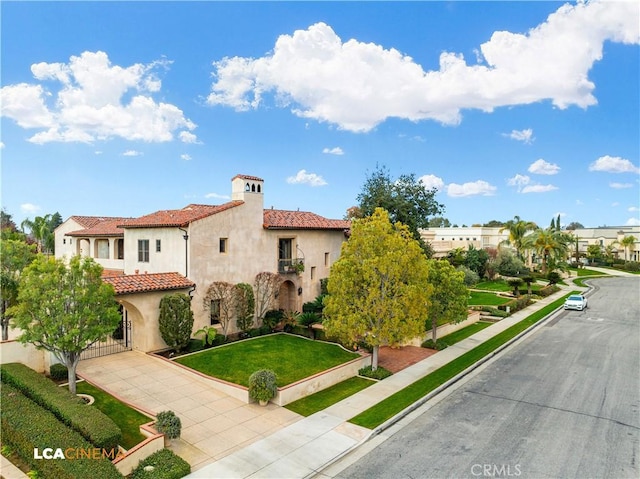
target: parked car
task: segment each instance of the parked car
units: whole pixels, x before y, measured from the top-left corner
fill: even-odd
[[[586,297],[582,295],[571,295],[565,300],[564,307],[565,310],[570,309],[577,310],[581,311],[587,308],[588,302]]]

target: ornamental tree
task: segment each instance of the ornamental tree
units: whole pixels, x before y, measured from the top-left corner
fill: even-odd
[[[16,305],[18,296],[20,275],[23,269],[35,259],[35,246],[19,240],[3,238],[0,242],[0,318],[2,333],[2,340],[8,340],[8,335],[10,315],[7,312],[10,307]]]
[[[31,343],[37,348],[49,351],[68,368],[69,391],[76,394],[76,368],[82,352],[95,343],[103,340],[114,331],[121,319],[113,287],[109,284],[102,282],[101,276],[103,268],[90,257],[72,256],[68,266],[61,260],[38,255],[34,261],[23,270],[20,281],[17,305],[10,310],[15,326],[23,330],[22,335],[16,339],[23,343]]]
[[[378,207],[371,216],[353,221],[351,238],[343,245],[340,258],[332,267],[328,282],[328,295],[325,300],[323,324],[327,335],[337,337],[344,342],[364,341],[373,348],[372,369],[377,369],[379,345],[387,344],[392,346],[420,335],[424,332],[424,320],[427,315],[432,287],[428,282],[429,264],[419,244],[405,225],[390,222],[388,212]]]
[[[179,351],[187,347],[191,336],[194,320],[193,313],[191,309],[191,298],[187,295],[183,293],[166,294],[160,301],[159,328],[161,336],[168,346]]]
[[[458,323],[467,317],[467,308],[469,292],[465,284],[465,272],[459,271],[446,260],[430,260],[429,275],[429,281],[433,288],[431,299],[431,307],[428,309],[426,329],[431,327],[432,335],[432,340],[435,345],[437,341],[437,328],[439,324],[452,323]]]

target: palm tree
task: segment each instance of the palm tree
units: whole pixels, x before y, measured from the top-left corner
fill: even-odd
[[[504,241],[515,248],[517,257],[524,261],[522,254],[522,250],[524,249],[524,239],[527,233],[536,229],[537,225],[533,222],[521,220],[521,218],[516,215],[513,220],[506,221],[503,227],[499,230],[501,234],[505,230],[509,230],[509,239]]]
[[[625,262],[627,262],[627,250],[628,250],[633,246],[634,246],[636,239],[633,235],[628,235],[623,238],[620,242],[620,244],[624,247],[625,253]]]
[[[553,266],[551,270],[555,269],[555,265],[560,261],[566,257],[570,241],[569,237],[564,233],[554,228],[550,227],[546,229],[537,229],[531,235],[527,236],[523,247],[533,249],[542,259],[542,272],[546,274],[550,266]]]
[[[37,252],[40,253],[45,250],[49,250],[48,246],[50,245],[51,240],[50,238],[53,234],[50,227],[51,215],[48,214],[43,217],[37,215],[33,221],[28,218],[21,222],[21,227],[24,233],[25,227],[30,230],[30,236],[35,240],[37,247]]]

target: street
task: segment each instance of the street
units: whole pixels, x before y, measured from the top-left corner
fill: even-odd
[[[640,277],[592,279],[594,290],[589,293],[589,307],[584,311],[564,311],[519,344],[512,347],[449,396],[429,409],[338,475],[342,478],[444,478],[457,477],[584,478],[636,478],[640,476]]]

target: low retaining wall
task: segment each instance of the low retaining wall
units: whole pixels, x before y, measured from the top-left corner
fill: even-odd
[[[139,462],[145,459],[156,452],[164,448],[164,435],[158,433],[152,428],[153,421],[140,426],[140,432],[148,438],[122,454],[119,454],[117,458],[112,461],[120,473],[124,476],[128,475],[138,466]]]
[[[460,322],[456,324],[450,323],[437,327],[437,339],[452,333],[477,322],[481,319],[480,311],[470,311],[466,320]],[[432,338],[431,330],[428,330],[423,338],[415,338],[404,345],[421,346],[424,341]]]

